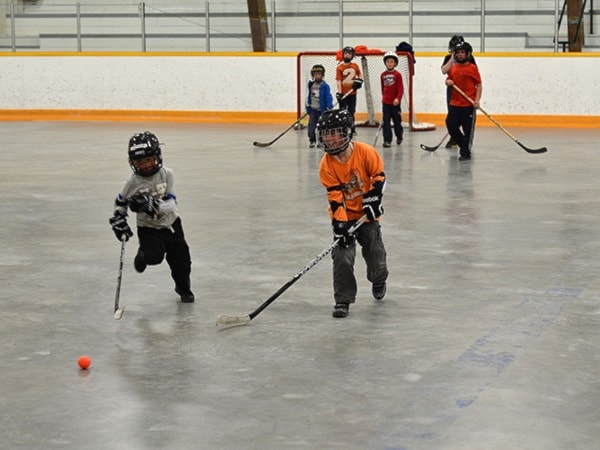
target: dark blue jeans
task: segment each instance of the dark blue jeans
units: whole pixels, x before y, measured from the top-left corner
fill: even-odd
[[[396,106],[389,104],[382,104],[382,126],[383,136],[384,142],[388,142],[391,143],[393,138],[391,123],[393,120],[393,128],[396,138],[403,138],[403,130],[401,120],[401,112],[400,105]]]

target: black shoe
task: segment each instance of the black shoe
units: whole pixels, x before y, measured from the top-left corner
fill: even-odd
[[[147,266],[147,264],[144,259],[143,253],[139,250],[138,252],[134,259],[134,267],[136,271],[140,273],[144,272]]]
[[[471,160],[471,155],[462,155],[458,157],[459,161],[467,161]]]
[[[383,145],[383,147],[387,148],[391,147],[391,143],[389,142],[384,142]]]
[[[449,149],[457,146],[457,145],[453,140],[451,137],[446,144],[445,147],[445,148]]]
[[[333,313],[332,311],[332,316],[336,318],[345,318],[348,314],[349,310],[349,306],[350,305],[346,304],[337,303],[334,308]]]
[[[386,284],[384,281],[383,283],[377,284],[373,284],[372,287],[372,291],[373,297],[377,300],[381,300],[385,297],[386,291]]]
[[[403,143],[403,139],[402,137],[398,137],[396,140],[396,144],[399,145],[401,145],[402,141]]]
[[[175,291],[179,296],[180,294],[180,298],[183,303],[192,303],[195,301],[195,297],[191,290],[189,290],[186,292],[181,291],[176,285],[175,290]]]
[[[310,142],[309,146],[310,148],[314,148],[316,146],[316,142]]]

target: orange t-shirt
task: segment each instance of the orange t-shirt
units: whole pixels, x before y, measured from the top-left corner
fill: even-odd
[[[385,182],[384,165],[382,158],[374,148],[366,143],[352,142],[353,150],[349,160],[341,163],[334,155],[325,154],[320,163],[319,174],[321,182],[326,189],[329,203],[329,213],[332,220],[344,221],[357,220],[364,215],[362,208],[362,198],[364,194],[371,190],[376,182]],[[334,213],[332,205],[338,206]]]
[[[456,85],[472,99],[475,100],[477,91],[476,86],[482,83],[480,74],[476,65],[469,62],[462,64],[454,64],[448,73],[448,79],[452,79]],[[457,91],[452,89],[450,105],[460,107],[466,107],[473,105]]]
[[[344,95],[348,92],[352,90],[353,81],[357,78],[362,78],[362,74],[360,68],[357,63],[353,62],[346,63],[342,61],[337,65],[336,70],[336,81],[342,81],[342,94]],[[349,95],[356,95],[356,92],[354,92]]]

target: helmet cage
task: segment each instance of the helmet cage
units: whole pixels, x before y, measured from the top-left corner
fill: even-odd
[[[336,155],[345,151],[348,147],[352,138],[352,133],[353,119],[350,113],[344,109],[339,110],[330,110],[323,113],[319,119],[317,125],[317,134],[318,140],[325,152],[332,155]]]
[[[129,141],[128,154],[130,166],[135,174],[146,177],[155,174],[162,168],[163,162],[161,153],[160,144],[156,136],[153,133],[147,132],[135,134]],[[154,157],[154,164],[149,168],[138,165],[139,161]]]

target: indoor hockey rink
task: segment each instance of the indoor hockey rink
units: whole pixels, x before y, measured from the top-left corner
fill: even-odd
[[[548,147],[548,153],[531,156],[496,127],[477,127],[471,162],[458,162],[457,150],[422,151],[419,144],[437,145],[446,130],[407,132],[401,147],[378,148],[384,159],[387,179],[382,226],[390,274],[385,301],[373,301],[362,258],[357,254],[358,297],[346,319],[333,319],[331,259],[328,255],[246,326],[222,329],[214,325],[220,314],[247,316],[333,242],[325,194],[317,175],[322,150],[309,148],[305,130],[291,130],[269,148],[253,147],[253,141],[270,141],[285,129],[285,125],[58,122],[0,122],[2,153],[1,301],[2,305],[1,436],[2,449],[457,449],[596,449],[600,447],[600,280],[599,129],[513,128],[509,129],[527,147]],[[193,259],[192,286],[197,302],[183,305],[175,293],[166,262],[139,275],[133,268],[137,237],[127,244],[120,299],[126,310],[120,321],[113,318],[120,249],[108,223],[115,197],[128,175],[127,142],[133,133],[152,130],[163,143],[164,164],[174,170],[179,210]],[[359,127],[357,140],[373,143],[377,129]],[[89,370],[79,370],[76,359],[86,353],[93,361]]]

